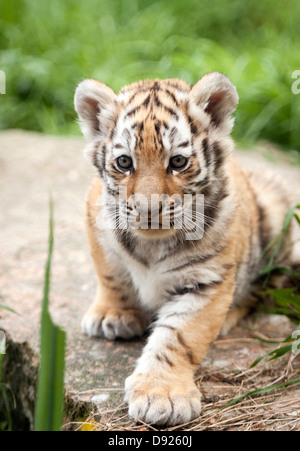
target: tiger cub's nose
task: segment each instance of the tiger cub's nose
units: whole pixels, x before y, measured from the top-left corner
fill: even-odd
[[[151,222],[151,220],[154,220],[158,221],[161,214],[163,210],[163,202],[158,202],[160,203],[155,202],[149,203],[146,198],[139,198],[137,195],[134,202],[134,207],[135,209],[138,213],[140,215],[141,219],[147,222]]]

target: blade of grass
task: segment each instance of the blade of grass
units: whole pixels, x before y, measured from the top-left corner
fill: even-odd
[[[254,338],[263,343],[274,344],[279,344],[288,343],[293,341],[293,338],[290,336],[288,337],[284,340],[280,341],[276,340],[266,339],[256,336]]]
[[[223,410],[233,405],[238,403],[247,397],[256,396],[268,393],[277,389],[283,388],[295,384],[300,383],[300,377],[295,379],[294,379],[282,384],[268,386],[263,388],[254,390],[247,393],[239,397],[234,399],[231,401],[224,407],[220,410]]]
[[[64,389],[64,377],[65,347],[66,339],[65,332],[53,323],[49,311],[49,301],[51,270],[54,240],[53,231],[53,205],[50,201],[49,247],[45,273],[44,290],[41,324],[41,358],[38,382],[38,387],[34,429],[36,431],[56,431],[61,430],[63,415]]]
[[[272,357],[267,360],[270,361],[271,361],[283,356],[284,355],[292,350],[292,345],[287,345],[271,351],[259,357],[251,364],[250,368],[254,368],[258,363],[266,357],[269,356],[271,356]]]
[[[300,324],[300,296],[297,292],[297,287],[292,288],[286,288],[270,290],[263,292],[266,296],[267,295],[271,296],[273,300],[273,304],[271,305],[262,306],[261,311],[269,313],[274,313],[286,316],[289,319],[296,324]]]
[[[260,272],[260,274],[261,276],[266,275],[271,273],[269,272],[278,272],[282,274],[290,275],[297,278],[300,278],[300,274],[298,272],[282,267],[278,266],[272,266],[274,267],[269,267],[263,268]]]
[[[36,325],[29,317],[25,316],[24,315],[19,313],[10,307],[7,306],[3,304],[0,304],[0,310],[1,308],[8,311],[14,314],[21,318],[23,318],[27,323],[31,324],[31,326],[35,329],[36,329]],[[0,316],[1,318],[1,314]]]
[[[5,305],[1,304],[0,305],[0,310],[1,308],[6,310],[19,316],[21,316],[20,314],[13,309]]]

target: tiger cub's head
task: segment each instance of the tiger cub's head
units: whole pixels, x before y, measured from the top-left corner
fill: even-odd
[[[136,233],[148,238],[167,236],[174,233],[172,219],[183,207],[184,194],[194,195],[201,193],[211,195],[220,178],[224,157],[231,149],[232,143],[229,136],[233,125],[231,115],[237,106],[238,98],[236,89],[227,77],[220,73],[211,73],[204,76],[192,87],[180,80],[172,79],[150,81],[146,80],[124,87],[119,94],[100,82],[89,79],[80,83],[75,94],[75,108],[78,114],[82,131],[88,143],[87,152],[102,179],[106,194],[117,197],[121,187],[125,193],[120,214],[127,218],[134,211],[138,211],[140,221],[139,226],[135,228]],[[162,226],[164,217],[171,214],[170,228]],[[151,204],[153,198],[160,199],[155,209]],[[183,201],[176,204],[176,198]]]

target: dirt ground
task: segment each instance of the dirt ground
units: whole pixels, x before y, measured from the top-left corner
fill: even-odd
[[[82,335],[80,328],[80,319],[94,297],[96,281],[84,231],[83,213],[85,193],[94,172],[83,156],[84,141],[80,138],[44,136],[40,134],[20,131],[6,131],[0,133],[0,224],[1,236],[0,259],[0,302],[16,310],[19,316],[1,309],[0,327],[9,333],[14,343],[26,343],[34,354],[38,352],[40,315],[44,269],[48,243],[49,196],[54,199],[55,233],[55,248],[52,272],[51,303],[51,313],[53,318],[67,333],[66,377],[67,405],[64,429],[99,430],[149,430],[151,426],[137,423],[128,417],[126,405],[123,401],[124,380],[132,371],[143,346],[144,339],[127,342],[90,339]],[[261,342],[258,338],[272,338],[277,340],[287,337],[296,327],[283,317],[255,313],[246,319],[227,336],[218,338],[211,348],[197,374],[197,383],[202,392],[203,410],[201,417],[187,424],[169,430],[300,430],[300,384],[280,389],[258,397],[247,397],[240,403],[222,410],[232,399],[252,390],[300,377],[300,357],[289,361],[285,358],[271,363],[261,362],[255,369],[248,370],[251,363],[259,356],[277,346]],[[251,151],[238,151],[237,156],[246,166],[259,165],[272,168],[280,172],[289,183],[295,195],[295,201],[300,199],[300,167],[293,164],[293,156],[286,156],[266,143]],[[32,414],[27,409],[25,413],[32,424]],[[13,387],[13,379],[5,381]],[[7,352],[5,359],[14,358]],[[34,356],[32,366],[37,365]]]

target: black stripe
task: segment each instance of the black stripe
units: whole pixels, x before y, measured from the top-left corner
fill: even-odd
[[[113,121],[113,124],[111,126],[110,135],[109,135],[111,140],[113,140],[115,133],[116,129],[117,119],[115,118],[111,120]]]
[[[180,172],[185,175],[185,180],[188,181],[195,179],[196,177],[200,175],[201,171],[201,168],[199,167],[194,168],[196,167],[192,165],[186,169]],[[195,181],[194,183],[196,183]]]
[[[135,97],[144,92],[148,92],[148,89],[147,88],[143,88],[139,87],[141,88],[137,88],[136,92],[131,96],[126,105],[127,106],[131,103],[132,103],[135,98]],[[126,93],[126,91],[123,91],[123,93]],[[122,89],[121,92],[119,93],[122,93]]]
[[[118,194],[118,190],[106,185],[106,190],[108,194],[114,197],[116,197]]]
[[[209,204],[207,198],[205,199],[206,203],[204,203],[205,226],[205,227],[209,227],[213,225],[217,218],[220,212],[220,205],[223,200],[229,196],[229,194],[227,191],[226,183],[226,179],[225,178],[222,184],[221,182],[221,188],[214,194],[212,199],[209,198]]]
[[[187,294],[201,294],[208,289],[216,286],[222,283],[224,281],[222,280],[216,280],[208,283],[204,283],[200,282],[196,283],[191,286],[185,286],[181,287],[179,286],[173,288],[175,289],[171,290],[167,290],[167,293],[171,296],[179,296]]]
[[[194,186],[197,187],[201,186],[205,187],[205,188],[201,193],[205,195],[206,196],[207,196],[209,191],[206,188],[207,188],[206,185],[207,185],[209,181],[209,177],[207,175],[204,179],[194,182]],[[201,173],[201,170],[200,171]]]
[[[179,117],[175,111],[175,110],[167,106],[161,102],[156,93],[155,92],[154,98],[154,102],[155,106],[160,107],[158,108],[163,108],[165,110],[170,114],[178,121],[179,119]]]
[[[108,283],[104,282],[102,282],[102,285],[109,289],[113,291],[121,291],[121,288],[118,286],[112,286]]]
[[[144,101],[142,105],[147,108],[150,102],[150,94],[149,94]]]
[[[268,244],[271,239],[270,229],[265,228],[266,224],[266,215],[264,209],[259,205],[257,197],[255,192],[249,179],[246,177],[246,182],[250,193],[255,204],[256,204],[258,216],[258,230],[256,229],[255,224],[255,219],[250,217],[249,220],[249,225],[250,229],[248,249],[247,256],[247,265],[249,274],[252,274],[256,267],[256,261],[253,257],[255,251],[255,247],[253,242],[258,232],[260,243],[260,248],[262,252]]]
[[[175,137],[178,132],[177,128],[176,127],[172,127],[171,131],[170,132],[169,137],[171,145],[172,147],[174,142]]]
[[[156,328],[160,328],[160,327],[169,329],[170,330],[174,331],[177,329],[174,327],[169,325],[159,324],[154,327]]]
[[[99,169],[98,158],[98,151],[99,145],[100,144],[96,143],[93,150],[92,157],[93,165],[97,168]]]
[[[107,149],[105,144],[103,144],[101,150],[101,166],[102,170],[105,170],[106,162],[106,157]]]
[[[178,121],[179,120],[179,116],[177,114],[173,109],[168,107],[164,105],[163,104],[163,108],[170,114]]]
[[[159,91],[161,88],[158,81],[156,80],[155,79],[153,86],[150,88],[153,92],[153,90],[155,91]]]
[[[218,142],[214,142],[212,146],[212,151],[214,155],[215,165],[215,174],[216,176],[219,172],[221,167],[223,167],[224,161],[225,159],[224,152],[221,148]]]
[[[191,116],[188,115],[187,117],[189,124],[192,135],[198,136],[199,132],[198,128],[194,122],[194,121]]]
[[[155,357],[160,363],[167,363],[170,367],[174,367],[174,363],[169,360],[169,358],[163,353],[159,353],[161,354],[156,354]]]
[[[100,177],[103,178],[103,175],[105,171],[106,161],[106,146],[107,145],[103,144],[100,150],[99,147],[99,143],[96,143],[92,154],[92,158],[93,164],[98,170]]]
[[[172,81],[168,81],[164,80],[164,84],[171,87],[180,92],[184,93],[188,93],[188,90],[185,89],[177,83],[176,82],[175,80],[171,82]]]
[[[197,177],[199,177],[197,176],[201,174],[201,169],[199,165],[198,167],[195,171],[193,175],[194,175],[195,179]]]
[[[155,124],[155,130],[158,136],[160,133],[161,123],[162,122],[158,120]]]
[[[126,114],[125,118],[130,117],[136,114],[136,112],[138,112],[142,107],[142,105],[138,105],[140,106],[137,106],[132,109]]]
[[[206,166],[209,167],[211,163],[211,154],[209,145],[208,140],[206,137],[202,142],[204,158],[205,160]]]
[[[183,338],[181,333],[179,332],[177,332],[176,336],[179,343],[185,350],[186,356],[191,364],[193,365],[197,363],[194,360],[193,353],[190,347],[188,346]]]
[[[125,149],[125,148],[122,144],[118,143],[114,144],[114,147],[117,149]]]
[[[176,106],[176,107],[180,107],[179,106],[178,102],[175,96],[172,92],[167,89],[165,89],[164,92],[172,99]]]
[[[166,271],[164,272],[167,273],[178,271],[190,266],[193,266],[199,263],[203,263],[219,254],[217,253],[212,253],[214,254],[209,254],[195,258],[192,259],[187,262],[180,265],[176,267]]]
[[[172,244],[168,245],[168,249],[166,250],[166,254],[159,258],[155,263],[156,264],[162,263],[163,262],[167,259],[173,257],[178,253],[193,248],[194,250],[195,246],[195,241],[191,240],[185,240],[179,233],[176,237],[176,241],[172,241]]]
[[[114,277],[109,275],[103,275],[104,278],[109,281],[113,281],[114,279]]]
[[[187,147],[188,147],[189,143],[188,139],[187,141],[181,142],[183,143],[178,144],[178,147],[182,148]]]
[[[137,240],[136,239],[129,231],[125,230],[120,230],[118,234],[116,235],[118,239],[118,240],[122,245],[129,255],[140,263],[147,267],[149,266],[147,260],[140,255],[139,255],[135,252],[137,244]]]
[[[269,228],[266,223],[267,217],[267,215],[265,209],[257,202],[258,213],[259,219],[258,218],[259,224],[259,235],[261,251],[265,250],[266,246],[267,247],[271,240],[271,233]]]
[[[201,192],[205,197],[210,198],[212,195],[213,190],[213,186],[210,184],[209,183],[209,178],[207,175],[204,180],[195,183],[196,186],[203,186],[203,188]]]
[[[109,172],[105,171],[106,174],[116,182],[118,183],[120,180],[121,177],[122,179],[125,175],[123,174],[114,167],[114,165],[112,165],[112,168],[113,172]]]

